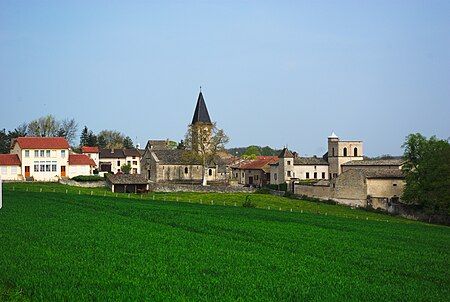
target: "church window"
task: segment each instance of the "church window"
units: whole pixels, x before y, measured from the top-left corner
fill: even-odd
[[[358,151],[356,147],[354,149],[354,155],[355,157],[358,156]]]
[[[347,156],[347,148],[344,148],[343,151],[343,155],[344,157]]]
[[[185,167],[184,172],[186,174],[188,174],[188,167]]]
[[[334,158],[335,154],[335,150],[333,146],[332,151],[332,155]]]

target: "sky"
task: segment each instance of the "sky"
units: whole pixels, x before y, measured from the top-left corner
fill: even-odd
[[[80,133],[84,126],[97,133],[104,129],[120,131],[142,145],[149,139],[168,139],[176,141],[183,139],[194,112],[200,85],[212,120],[231,137],[227,148],[256,145],[280,148],[287,146],[305,156],[321,155],[326,152],[327,138],[333,131],[343,140],[363,140],[365,156],[402,155],[401,146],[408,134],[415,133],[446,139],[450,136],[450,1],[381,0],[329,1],[30,1],[0,0],[0,129],[12,130],[20,124],[52,113],[57,119],[73,118],[77,121]]]

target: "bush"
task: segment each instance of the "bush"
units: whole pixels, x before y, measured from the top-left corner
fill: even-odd
[[[84,175],[80,175],[72,178],[72,180],[84,182],[82,181],[100,181],[104,180],[104,178],[99,176],[94,176],[88,175],[90,176]]]
[[[249,195],[247,195],[243,204],[243,207],[248,208],[255,208],[256,206],[256,204],[252,203]]]
[[[287,184],[285,183],[277,185],[273,184],[268,184],[266,187],[273,190],[286,191],[287,191]]]

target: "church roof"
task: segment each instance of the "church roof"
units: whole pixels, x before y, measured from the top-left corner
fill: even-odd
[[[322,158],[314,157],[299,157],[294,159],[294,165],[328,165],[328,162]]]
[[[199,123],[206,123],[211,124],[211,122],[209,114],[203,97],[202,92],[200,92],[192,121],[192,124]]]

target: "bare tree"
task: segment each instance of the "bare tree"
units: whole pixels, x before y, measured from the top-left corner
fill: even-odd
[[[65,137],[68,142],[72,145],[75,139],[77,130],[78,130],[78,126],[74,118],[70,119],[65,119],[60,123],[60,127],[58,132],[58,136],[63,137]]]
[[[203,165],[202,178],[202,185],[207,185],[207,172],[209,165],[214,163],[218,156],[218,152],[224,150],[224,146],[229,140],[229,139],[222,129],[218,129],[215,123],[196,123],[188,125],[188,130],[185,136],[185,140],[184,141],[186,148],[184,155],[184,160],[188,162],[198,161]]]

